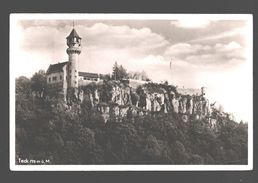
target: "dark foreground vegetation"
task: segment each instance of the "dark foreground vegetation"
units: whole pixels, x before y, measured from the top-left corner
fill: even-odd
[[[227,118],[218,116],[216,130],[210,127],[207,119],[197,120],[191,119],[186,123],[182,121],[179,115],[175,114],[157,114],[154,116],[151,114],[141,117],[136,117],[133,122],[126,118],[120,123],[115,122],[111,119],[105,124],[100,113],[96,112],[84,103],[80,104],[76,104],[68,111],[61,99],[47,99],[31,95],[31,91],[43,86],[35,86],[35,80],[23,77],[16,79],[16,158],[18,164],[20,159],[50,160],[50,164],[247,164],[247,123],[237,123]]]

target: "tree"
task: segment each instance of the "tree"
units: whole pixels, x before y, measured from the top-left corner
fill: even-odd
[[[116,61],[113,67],[112,78],[115,80],[121,80],[127,78],[128,76],[126,69],[121,65],[119,66],[117,63]]]
[[[113,67],[112,77],[114,80],[118,80],[117,79],[119,73],[118,69],[119,71],[118,66],[117,62],[116,61]]]
[[[31,83],[30,79],[26,78],[28,77],[22,76],[16,79],[16,95],[23,95],[28,96],[30,93],[30,87]]]
[[[152,135],[149,135],[146,140],[146,144],[143,150],[143,152],[145,157],[145,161],[147,161],[149,163],[159,163],[162,157],[162,148],[159,143],[156,137]]]
[[[37,94],[41,95],[46,88],[47,84],[46,79],[46,74],[44,70],[40,70],[34,74],[31,79],[31,87],[32,91],[36,92]]]
[[[111,79],[110,74],[100,74],[100,79],[102,79],[108,81]]]
[[[146,81],[150,81],[149,77],[148,76],[144,70],[141,72],[137,72],[139,71],[134,72],[132,71],[128,73],[128,77],[131,79],[141,80]]]

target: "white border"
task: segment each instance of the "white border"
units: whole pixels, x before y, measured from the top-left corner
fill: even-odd
[[[236,171],[253,170],[253,121],[248,122],[248,165],[16,165],[15,162],[15,76],[13,70],[15,64],[11,53],[12,47],[15,43],[15,38],[14,29],[17,21],[22,20],[37,20],[35,19],[48,20],[52,19],[59,20],[107,20],[111,19],[116,20],[130,20],[134,19],[143,20],[174,20],[188,18],[196,18],[204,20],[245,20],[248,22],[250,33],[247,38],[252,49],[250,51],[249,60],[253,61],[253,16],[250,14],[106,14],[58,14],[54,13],[48,14],[39,14],[36,13],[32,14],[10,14],[10,35],[9,39],[10,43],[10,60],[9,64],[10,68],[10,75],[9,79],[10,87],[10,126],[9,124],[10,132],[9,142],[10,144],[10,170],[15,171],[90,171],[201,171]]]

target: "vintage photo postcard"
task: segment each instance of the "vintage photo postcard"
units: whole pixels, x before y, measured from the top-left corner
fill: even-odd
[[[90,171],[171,171],[220,170],[225,171],[253,169],[253,19],[251,14],[10,14],[10,161],[10,169],[14,171],[49,171],[53,170]]]

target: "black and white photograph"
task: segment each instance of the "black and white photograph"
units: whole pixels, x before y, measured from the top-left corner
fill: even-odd
[[[153,170],[157,171],[232,170],[252,170],[253,166],[253,20],[251,14],[53,14],[39,14],[35,13],[23,14],[15,13],[10,15],[10,122],[10,169],[16,171],[46,170],[119,171],[138,171]]]

